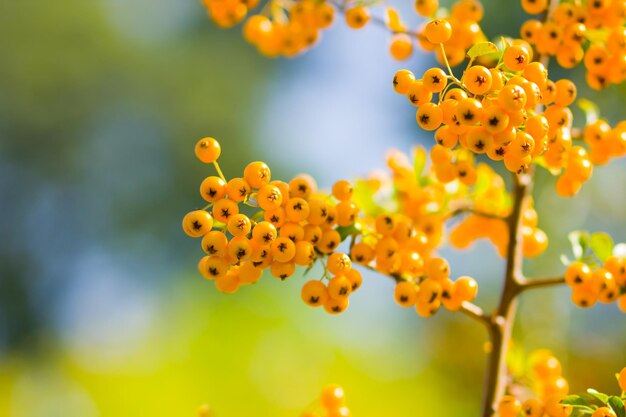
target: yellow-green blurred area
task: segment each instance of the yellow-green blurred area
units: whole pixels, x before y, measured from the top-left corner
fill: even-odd
[[[387,51],[389,35],[374,26],[355,33],[338,21],[316,48],[296,59],[267,61],[242,41],[239,28],[224,32],[214,27],[197,1],[137,0],[66,0],[62,2],[25,0],[0,2],[0,376],[0,417],[191,416],[202,402],[212,405],[217,417],[294,417],[315,399],[325,383],[336,382],[345,387],[353,416],[477,416],[483,379],[485,330],[464,316],[442,312],[428,321],[393,304],[391,280],[367,273],[347,312],[337,317],[305,306],[298,297],[305,278],[300,273],[283,283],[269,276],[231,296],[221,295],[195,271],[201,254],[199,243],[184,236],[179,223],[185,212],[203,206],[198,190],[201,180],[214,172],[194,159],[193,147],[198,138],[211,134],[222,142],[221,164],[227,176],[238,176],[247,163],[260,158],[271,165],[274,178],[287,179],[303,170],[315,176],[322,187],[384,166],[385,150],[394,147],[407,152],[416,144],[431,145],[432,137],[416,128],[413,106],[392,92],[390,80],[396,70],[406,66],[418,74],[435,63],[430,56],[419,52],[407,63],[392,62]],[[574,392],[593,386],[602,391],[617,391],[612,374],[626,365],[626,318],[613,306],[598,306],[588,311],[572,308],[567,288],[524,294],[515,335],[517,345],[529,350],[546,346],[560,356]],[[551,237],[548,253],[526,265],[530,276],[561,274],[560,254],[567,252],[567,231],[579,228],[611,232],[617,241],[626,241],[626,166],[622,160],[596,170],[593,179],[574,200],[555,197],[553,177],[540,171],[534,193],[542,227]],[[504,263],[490,246],[480,244],[468,252],[441,251],[450,258],[454,276],[470,274],[481,283],[477,304],[493,308]],[[492,37],[519,27],[523,14],[516,2],[487,2],[484,29]],[[624,116],[626,97],[620,85],[599,94],[581,86],[578,92],[599,103],[612,124]],[[583,78],[581,71],[551,71],[551,78]],[[412,25],[419,23],[407,1],[400,8]]]

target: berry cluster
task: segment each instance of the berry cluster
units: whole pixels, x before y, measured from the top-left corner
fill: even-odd
[[[603,266],[593,269],[588,264],[578,261],[571,263],[566,270],[565,275],[565,281],[572,289],[572,300],[575,305],[585,308],[591,307],[598,302],[609,304],[616,302],[620,310],[626,313],[626,258],[613,256],[605,261]]]
[[[483,5],[478,0],[460,0],[454,3],[449,11],[443,8],[439,8],[438,0],[415,0],[415,7],[418,13],[425,17],[432,17],[436,14],[440,17],[432,20],[420,28],[417,33],[418,41],[423,50],[435,52],[436,59],[443,65],[447,62],[453,66],[459,65],[465,58],[467,51],[475,44],[487,40],[479,24],[484,14]],[[440,42],[446,49],[440,47]]]
[[[497,407],[497,414],[501,417],[517,417],[521,415],[528,417],[566,417],[572,415],[590,415],[594,417],[615,417],[616,413],[610,404],[606,404],[609,395],[599,394],[599,398],[594,398],[592,403],[587,404],[587,398],[575,395],[568,397],[569,391],[569,384],[562,374],[562,367],[560,361],[547,350],[537,350],[530,355],[526,368],[509,387],[511,394],[503,396]],[[626,392],[626,367],[616,376],[622,392]],[[613,397],[623,403],[624,398]],[[575,413],[574,403],[579,407]],[[521,389],[526,387],[531,389]]]
[[[345,393],[342,387],[336,384],[329,384],[323,388],[322,392],[319,398],[320,412],[312,411],[306,411],[299,416],[301,417],[350,417],[351,413],[349,409],[345,404]]]
[[[473,278],[466,276],[461,277],[453,281],[450,278],[450,268],[448,262],[442,258],[431,258],[424,269],[425,279],[400,281],[395,285],[394,298],[401,307],[415,307],[416,313],[423,317],[429,317],[435,314],[442,305],[450,311],[457,311],[465,301],[473,301],[476,296],[478,287],[476,282]]]
[[[327,1],[303,0],[298,2],[280,2],[274,1],[270,2],[268,15],[262,14],[253,15],[245,23],[243,29],[244,38],[258,49],[260,53],[268,57],[276,57],[281,55],[290,57],[301,53],[316,44],[320,37],[321,30],[328,28],[334,20],[335,10]]]
[[[560,403],[569,394],[569,385],[567,381],[562,375],[562,369],[560,361],[547,350],[540,350],[531,354],[529,361],[529,369],[524,376],[525,385],[529,386],[535,395],[520,399],[513,395],[505,395],[500,401],[497,408],[497,412],[500,417],[517,417],[521,414],[528,417],[568,417],[572,412],[574,406]]]
[[[587,72],[586,78],[589,86],[595,89],[605,88],[611,83],[620,83],[626,79],[626,30],[623,25],[626,20],[626,3],[622,0],[600,0],[583,2],[563,2],[556,7],[545,23],[535,19],[526,20],[521,29],[521,36],[535,47],[540,55],[555,56],[558,63],[565,68],[572,68],[583,62]],[[549,0],[521,0],[522,7],[528,14],[538,14],[546,12]]]
[[[323,279],[328,279],[328,287],[321,281],[313,281],[303,285],[302,296],[306,303],[313,306],[323,305],[326,310],[333,313],[343,312],[348,307],[348,295],[359,287],[362,279],[359,272],[351,268],[351,259],[343,253],[335,252],[344,238],[338,230],[354,225],[358,215],[358,208],[351,200],[353,189],[348,181],[339,181],[334,185],[331,196],[318,193],[313,179],[307,176],[296,177],[288,183],[271,180],[270,167],[259,161],[251,163],[244,169],[243,176],[226,181],[217,163],[221,150],[219,143],[213,138],[203,138],[196,144],[196,155],[202,162],[215,164],[219,175],[206,177],[200,185],[200,194],[209,203],[205,208],[188,213],[183,220],[183,229],[191,237],[202,238],[201,246],[206,254],[199,262],[199,271],[205,278],[213,280],[220,292],[235,293],[240,286],[257,282],[265,269],[269,269],[274,277],[284,280],[293,275],[297,266],[311,267],[318,260],[325,262]],[[243,211],[251,211],[249,216]]]
[[[402,152],[390,152],[387,162],[392,176],[373,176],[366,180],[357,180],[358,188],[343,180],[336,182],[328,195],[318,191],[313,178],[299,175],[288,183],[271,179],[270,168],[263,162],[253,162],[244,169],[242,177],[225,180],[217,162],[222,149],[214,138],[203,138],[196,145],[196,155],[204,163],[214,164],[219,175],[206,177],[200,185],[200,195],[208,203],[204,208],[190,212],[183,218],[183,229],[189,236],[200,238],[205,255],[198,264],[199,271],[206,279],[213,280],[220,291],[231,294],[244,285],[256,283],[267,268],[274,277],[284,280],[294,275],[297,265],[312,269],[317,262],[323,267],[322,278],[307,281],[301,288],[301,299],[311,307],[322,306],[329,314],[341,313],[349,307],[349,296],[361,286],[362,274],[352,266],[357,264],[391,277],[396,280],[395,299],[402,307],[414,306],[418,314],[425,317],[434,315],[442,305],[450,311],[459,310],[464,302],[474,300],[477,290],[477,282],[468,276],[451,281],[449,263],[435,253],[444,241],[445,223],[454,216],[467,214],[451,235],[452,244],[462,248],[481,235],[475,233],[473,223],[490,225],[483,228],[502,253],[508,242],[506,219],[510,212],[510,202],[502,178],[484,164],[474,165],[472,155],[467,152],[468,161],[455,156],[455,179],[440,180],[437,152],[460,153],[438,145],[431,152],[432,166],[426,167],[427,153],[421,148],[415,149],[414,164]],[[530,205],[525,216],[524,254],[534,256],[544,250],[547,244],[545,236],[536,226],[536,213]],[[348,240],[348,254],[339,251],[341,243]],[[384,208],[393,207],[393,214]]]
[[[468,65],[460,80],[439,68],[429,68],[418,80],[410,70],[398,70],[393,79],[393,87],[397,93],[406,95],[410,103],[417,107],[416,118],[418,125],[425,130],[435,131],[434,137],[438,145],[433,148],[433,161],[439,164],[438,175],[443,182],[456,179],[458,169],[451,163],[453,154],[445,150],[462,149],[475,154],[484,154],[493,161],[503,161],[508,170],[517,173],[526,172],[533,162],[544,166],[556,175],[562,174],[555,185],[560,196],[573,196],[592,175],[593,165],[606,163],[610,157],[626,155],[626,123],[620,123],[613,130],[604,120],[596,120],[586,125],[581,138],[573,137],[573,116],[569,107],[576,99],[577,91],[574,83],[564,78],[555,82],[548,79],[548,72],[540,62],[532,62],[533,50],[524,40],[515,40],[504,48],[497,64],[490,68],[480,65]],[[573,139],[584,139],[590,150],[573,144]],[[474,179],[471,173],[463,179],[470,184]],[[442,26],[439,20],[434,20],[427,26],[426,34],[431,24]],[[446,39],[434,37],[433,41]]]

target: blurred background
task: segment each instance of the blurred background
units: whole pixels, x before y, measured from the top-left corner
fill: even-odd
[[[486,335],[482,327],[463,316],[443,312],[428,321],[394,305],[390,280],[369,274],[347,313],[335,317],[304,306],[300,300],[301,275],[282,283],[270,277],[231,296],[223,295],[196,273],[200,246],[181,232],[180,221],[185,212],[203,204],[197,189],[202,179],[213,172],[194,158],[193,146],[201,136],[214,136],[222,142],[221,164],[227,176],[237,176],[248,162],[259,159],[269,162],[275,178],[287,179],[300,172],[312,173],[322,187],[384,166],[386,150],[393,147],[408,152],[415,144],[431,145],[432,137],[416,128],[414,109],[392,91],[390,79],[403,66],[418,73],[435,64],[431,56],[417,53],[407,63],[395,63],[387,53],[389,36],[374,26],[357,32],[335,23],[318,46],[296,59],[266,60],[242,40],[239,28],[227,31],[217,29],[207,20],[203,7],[197,1],[139,0],[66,0],[62,3],[29,0],[0,2],[0,382],[0,415],[9,417],[192,416],[200,403],[210,403],[219,417],[294,417],[316,398],[323,384],[336,381],[345,387],[354,416],[476,415],[480,403]],[[572,308],[567,288],[525,294],[515,332],[516,343],[527,350],[549,347],[560,357],[574,391],[592,386],[612,393],[618,389],[611,375],[626,365],[625,319],[614,306],[598,306],[589,311]],[[578,228],[611,232],[617,241],[626,241],[626,164],[618,160],[595,171],[593,179],[574,200],[563,200],[553,194],[554,179],[541,171],[535,193],[541,226],[551,237],[550,249],[540,259],[527,263],[528,275],[560,274],[559,254],[568,252],[567,231]],[[472,251],[460,253],[445,249],[456,275],[469,274],[480,280],[479,305],[494,306],[503,264],[491,247],[478,244]],[[486,1],[485,32],[491,37],[518,27],[524,16],[516,2]],[[580,86],[579,93],[599,102],[612,124],[618,120],[626,103],[624,87],[613,87],[599,95]],[[550,77],[582,79],[580,72],[553,72]],[[413,17],[408,3],[399,9]]]

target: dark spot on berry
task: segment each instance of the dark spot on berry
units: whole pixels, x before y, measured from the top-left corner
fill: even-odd
[[[209,269],[208,267],[208,271],[210,275],[215,276],[219,275],[219,273],[218,269],[214,267],[210,267]]]
[[[498,118],[494,116],[488,120],[490,126],[494,126],[494,127],[498,126],[500,122]]]
[[[198,221],[197,220],[192,223],[192,225],[193,229],[197,231],[202,229],[202,224]]]

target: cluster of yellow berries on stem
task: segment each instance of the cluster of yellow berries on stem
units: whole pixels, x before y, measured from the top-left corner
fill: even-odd
[[[573,68],[582,62],[587,70],[586,77],[587,82],[593,89],[603,89],[611,83],[620,83],[626,79],[626,30],[624,26],[626,19],[626,3],[622,0],[603,0],[599,1],[575,2],[563,2],[557,5],[546,22],[534,19],[527,20],[520,29],[522,38],[533,45],[541,55],[554,56],[562,68]],[[529,14],[543,14],[547,8],[547,0],[522,0],[522,7]]]
[[[557,194],[572,197],[591,176],[594,164],[605,164],[610,157],[626,155],[626,126],[623,122],[613,129],[603,120],[593,120],[582,129],[574,129],[572,112],[569,107],[576,101],[577,91],[574,82],[564,79],[554,82],[548,78],[548,71],[541,62],[532,62],[533,50],[525,41],[518,40],[511,43],[504,41],[504,50],[499,53],[496,45],[488,43],[476,45],[474,53],[470,50],[471,59],[461,78],[456,78],[449,67],[447,73],[439,68],[428,68],[418,80],[410,70],[400,70],[394,75],[393,86],[396,92],[407,96],[410,103],[417,107],[416,120],[420,127],[428,131],[434,131],[437,144],[433,150],[433,161],[439,165],[438,176],[441,181],[451,181],[457,178],[459,170],[454,163],[452,150],[461,149],[476,155],[485,155],[491,160],[502,161],[509,171],[520,174],[529,170],[532,164],[543,166],[559,177],[556,183]],[[432,20],[426,28],[426,32],[432,39],[442,41],[441,20]],[[491,68],[481,65],[472,65],[474,58],[494,53],[500,57]],[[582,140],[589,146],[589,151],[583,146],[574,144],[575,140]],[[473,182],[472,176],[463,176],[464,181]]]
[[[577,306],[586,308],[594,306],[598,302],[606,304],[617,303],[617,307],[626,314],[626,255],[619,256],[611,256],[595,260],[588,257],[572,262],[567,268],[565,272],[565,281],[572,289],[572,302]]]

